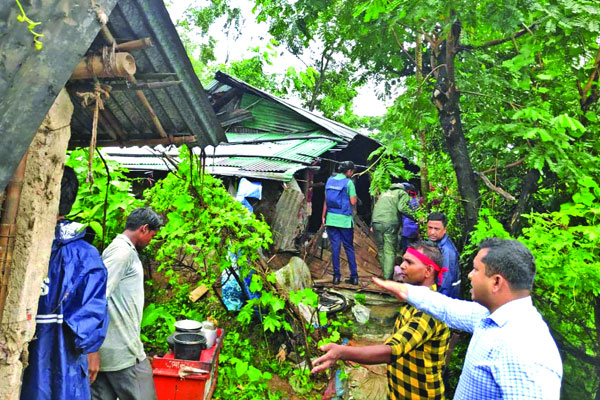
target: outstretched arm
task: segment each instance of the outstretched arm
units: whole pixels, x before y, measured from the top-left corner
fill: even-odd
[[[373,282],[384,289],[388,291],[400,300],[407,301],[415,307],[424,311],[443,322],[452,328],[462,330],[468,332],[473,332],[476,324],[483,318],[489,314],[489,310],[476,302],[453,299],[442,294],[434,292],[427,287],[415,286],[392,281],[385,281],[377,278],[373,278]]]
[[[332,343],[320,347],[320,350],[325,351],[324,355],[318,358],[313,363],[314,367],[311,371],[311,375],[317,373],[334,366],[338,360],[356,362],[362,364],[378,364],[389,363],[391,358],[391,347],[386,345],[380,345],[356,347],[352,346],[344,346]]]

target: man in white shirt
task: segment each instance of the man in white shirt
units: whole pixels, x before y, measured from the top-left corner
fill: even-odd
[[[137,250],[146,247],[163,223],[161,217],[149,208],[140,208],[133,211],[127,219],[125,231],[116,237],[102,254],[103,261],[108,271],[107,293],[109,320],[108,332],[104,342],[89,368],[99,372],[90,375],[93,400],[152,400],[156,398],[151,366],[146,357],[140,337],[141,324],[144,302],[144,272]]]
[[[535,265],[534,258],[530,251],[518,241],[493,238],[485,240],[479,245],[480,249],[473,263],[473,269],[470,273],[472,302],[454,299],[416,286],[373,278],[374,282],[394,295],[444,322],[450,327],[472,333],[461,376],[453,399],[490,399],[535,399],[546,400],[559,399],[562,374],[562,362],[557,348],[546,323],[532,304],[531,291],[535,275]]]

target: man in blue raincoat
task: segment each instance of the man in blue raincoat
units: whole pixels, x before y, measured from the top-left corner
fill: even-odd
[[[104,340],[108,325],[106,294],[107,273],[97,250],[82,239],[85,235],[85,226],[61,217],[69,213],[77,195],[78,183],[74,171],[69,167],[65,167],[61,187],[58,222],[56,227],[47,277],[43,282],[36,319],[36,333],[29,345],[29,364],[24,373],[21,396],[23,400],[68,400],[90,399],[87,354],[98,350]]]

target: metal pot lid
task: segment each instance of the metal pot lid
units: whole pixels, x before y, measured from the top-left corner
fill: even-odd
[[[181,321],[176,321],[174,325],[176,329],[180,329],[191,330],[201,329],[202,325],[200,322],[193,320],[179,320]]]

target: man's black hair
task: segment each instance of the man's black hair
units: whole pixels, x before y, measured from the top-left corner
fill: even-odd
[[[481,260],[485,265],[486,276],[490,276],[498,274],[504,277],[508,282],[511,288],[517,290],[531,290],[533,285],[536,272],[535,260],[530,250],[517,240],[513,240],[494,238],[490,238],[482,241],[479,245],[479,249],[488,249],[488,253]]]
[[[439,212],[433,212],[428,215],[427,221],[441,221],[444,228],[447,224],[447,218],[443,213]]]
[[[76,199],[79,185],[77,177],[73,169],[69,166],[65,166],[61,182],[60,198],[59,205],[59,216],[65,216],[69,214]]]
[[[429,258],[434,262],[441,268],[443,263],[443,260],[441,252],[438,246],[434,242],[427,240],[421,240],[416,242],[409,245],[408,247],[414,248],[414,249],[419,251]]]
[[[403,182],[401,183],[405,190],[408,191],[416,192],[416,189],[414,185],[408,182]]]
[[[135,210],[128,216],[125,229],[135,231],[140,227],[147,224],[150,230],[155,231],[159,229],[163,224],[163,220],[155,211],[148,207],[140,208]]]
[[[345,173],[349,170],[355,170],[355,166],[353,162],[351,161],[344,161],[339,164],[337,170],[341,173]]]

